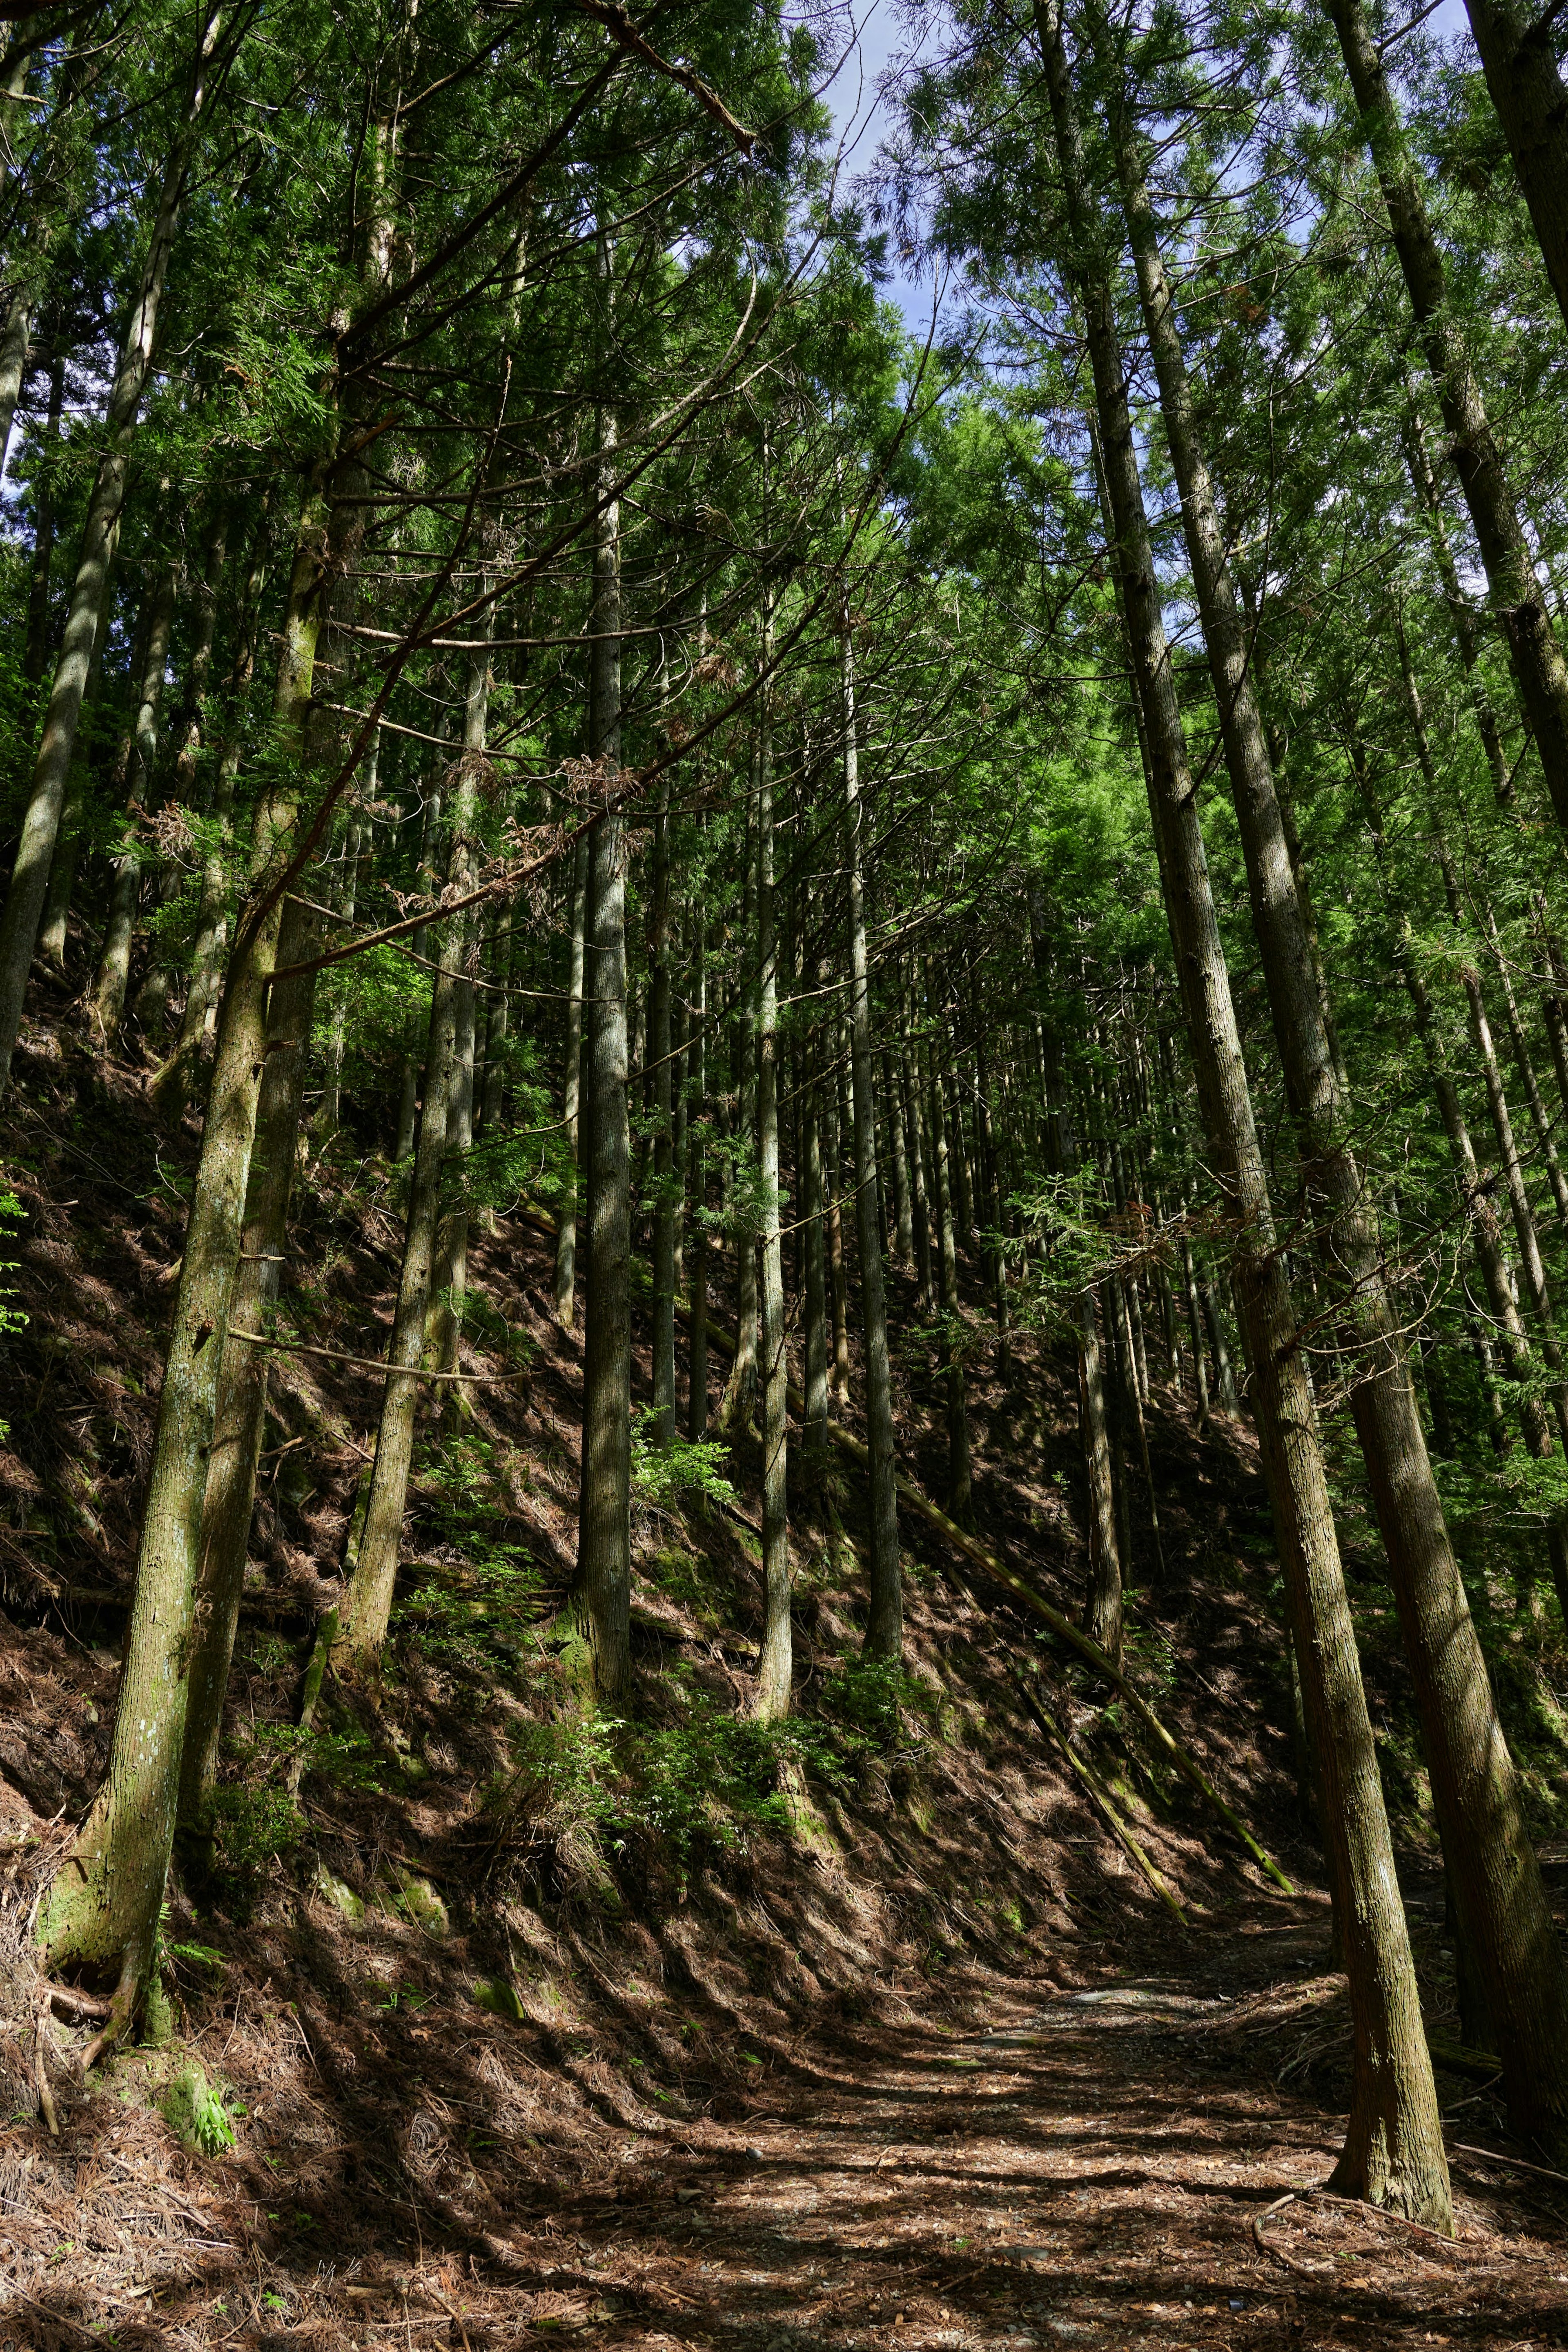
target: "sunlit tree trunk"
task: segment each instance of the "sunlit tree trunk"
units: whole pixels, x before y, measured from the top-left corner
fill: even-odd
[[[1237,1222],[1236,1269],[1251,1331],[1260,1436],[1288,1594],[1322,1767],[1326,1822],[1342,1901],[1354,2041],[1351,2116],[1335,2185],[1448,2231],[1452,2221],[1442,2134],[1322,1453],[1297,1336],[1294,1307],[1274,1239],[1272,1214],[1215,909],[1145,511],[1103,230],[1087,197],[1075,102],[1056,0],[1036,0],[1035,14],[1065,189],[1071,270],[1084,307],[1111,531],[1148,754],[1150,794],[1164,891],[1189,1038],[1217,1171]]]
[[[1455,1842],[1448,1854],[1497,2002],[1511,2108],[1537,2129],[1559,2109],[1568,2123],[1568,1977],[1558,1953],[1515,1774],[1437,1494],[1408,1367],[1366,1203],[1366,1179],[1349,1144],[1347,1118],[1249,667],[1249,654],[1135,143],[1123,117],[1118,125],[1118,165],[1215,688],[1270,1003],[1310,1193],[1323,1203],[1329,1267],[1364,1368],[1350,1397],[1412,1671],[1428,1765]],[[1548,1309],[1533,1229],[1478,985],[1469,992],[1522,1243],[1528,1242],[1543,1318]],[[1436,790],[1413,674],[1401,634],[1406,690],[1431,793]],[[1356,0],[1339,0],[1342,25]]]
[[[759,1313],[756,1232],[752,1215],[744,1212],[732,1227],[737,1269],[737,1346],[716,1417],[718,1427],[728,1433],[748,1424],[756,1401]],[[754,980],[743,980],[734,1029],[734,1065],[732,1072],[737,1105],[735,1131],[746,1159],[750,1160],[757,1143],[757,1014]],[[741,934],[747,958],[755,954],[758,840],[755,775],[747,793]]]
[[[1359,0],[1321,0],[1335,30],[1377,174],[1423,350],[1441,408],[1451,459],[1466,499],[1499,622],[1508,643],[1522,709],[1533,733],[1558,824],[1568,833],[1568,666],[1553,629],[1511,486],[1448,291],[1440,247],[1429,216],[1418,173],[1404,136],[1375,37]]]
[[[771,732],[765,686],[758,728],[757,814],[758,838],[758,1120],[762,1202],[759,1390],[762,1408],[762,1561],[765,1609],[756,1710],[766,1720],[789,1713],[792,1693],[792,1583],[789,1548],[787,1463],[788,1423],[787,1327],[780,1231],[778,943],[775,899],[774,793]],[[771,660],[771,616],[765,613],[760,638],[765,666]]]

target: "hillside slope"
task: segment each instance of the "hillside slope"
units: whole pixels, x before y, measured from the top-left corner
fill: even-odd
[[[860,1496],[841,1470],[793,1484],[800,1671],[792,1725],[766,1734],[745,1715],[760,1614],[753,1441],[683,1494],[643,1485],[633,1623],[643,1682],[634,1722],[600,1725],[580,1708],[580,1654],[557,1617],[573,1557],[581,1364],[550,1314],[550,1247],[534,1221],[505,1217],[475,1247],[478,1307],[461,1412],[424,1428],[392,1653],[376,1692],[329,1680],[308,1734],[296,1725],[316,1619],[330,1603],[374,1415],[378,1355],[397,1277],[396,1179],[340,1141],[298,1186],[273,1410],[227,1731],[217,1852],[189,1858],[165,1922],[162,2037],[80,2079],[91,2015],[47,2017],[24,1955],[32,1900],[102,1769],[194,1132],[160,1128],[138,1079],[51,1023],[33,1030],[8,1166],[24,1213],[15,1245],[23,1328],[4,1360],[0,1786],[9,1860],[3,2330],[16,2345],[515,2343],[562,2327],[608,2342],[888,2342],[1214,2341],[1213,2311],[1301,2342],[1299,2281],[1249,2236],[1252,2205],[1321,2176],[1311,2084],[1331,2096],[1343,2042],[1314,1853],[1300,1822],[1263,1501],[1244,1429],[1200,1443],[1177,1397],[1161,1395],[1151,1425],[1167,1570],[1134,1605],[1128,1656],[1139,1685],[1305,1889],[1280,1895],[1141,1743],[1111,1694],[994,1591],[967,1590],[918,1523],[907,1526],[909,1669],[897,1677],[861,1661]],[[1071,1362],[1026,1335],[974,1399],[977,1504],[985,1537],[1070,1611],[1082,1579],[1083,1506]],[[1172,1916],[1020,1696],[1019,1680],[1099,1768],[1187,1917]],[[1426,2273],[1393,2227],[1368,2221],[1357,2274],[1393,2333],[1421,2312]],[[939,1492],[940,1444],[908,1286],[900,1299],[903,1455]],[[1506,2294],[1534,2293],[1531,2212],[1495,2195],[1465,2208],[1471,2230],[1518,2234]],[[1247,2288],[1213,2305],[1221,2258],[1188,2208],[1194,2195],[1233,2200]],[[1437,2023],[1452,1996],[1435,1933],[1422,1957]],[[1441,1909],[1417,1844],[1411,1891]],[[41,2083],[59,2132],[39,2128]]]

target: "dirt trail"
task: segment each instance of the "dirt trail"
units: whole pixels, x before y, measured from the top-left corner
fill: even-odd
[[[1322,1906],[1260,1896],[1195,1929],[1190,1969],[1175,1977],[1118,1974],[1085,1990],[1035,2000],[999,1990],[989,2030],[968,2033],[918,2021],[802,2055],[795,2082],[772,2084],[729,2155],[694,2164],[672,2189],[606,2225],[601,2202],[559,2211],[557,2263],[553,2315],[536,2298],[531,2325],[599,2326],[610,2344],[733,2347],[736,2352],[980,2347],[1311,2345],[1542,2347],[1568,2340],[1567,2191],[1460,2156],[1454,2176],[1461,2239],[1454,2245],[1316,2192],[1331,2170],[1337,2120],[1261,2081],[1237,2018],[1275,2014],[1268,1995],[1315,1976],[1325,1937]]]
[[[1446,2346],[1529,2352],[1568,2341],[1567,2190],[1465,2156],[1456,2159],[1460,2241],[1452,2245],[1317,2191],[1330,2170],[1337,2119],[1276,2089],[1260,2061],[1260,2039],[1328,2009],[1322,1898],[1249,1895],[1195,1925],[1182,1965],[1155,1975],[1126,1965],[1074,1991],[993,1979],[978,2029],[918,2018],[804,2043],[764,2076],[739,2125],[704,2118],[624,2141],[610,2178],[509,2203],[479,2253],[420,2199],[382,2213],[380,2238],[338,2244],[313,2269],[268,2258],[263,2211],[178,2197],[179,2237],[85,2300],[70,2263],[45,2276],[0,2264],[0,2349],[225,2346],[266,2352],[452,2345],[471,2352],[514,2352],[565,2336],[609,2352],[659,2347],[673,2352],[1021,2352],[1023,2347]],[[0,2147],[0,2186],[10,2211],[25,2187]],[[102,2190],[104,2140],[78,2179]],[[50,2158],[28,2135],[35,2178]]]

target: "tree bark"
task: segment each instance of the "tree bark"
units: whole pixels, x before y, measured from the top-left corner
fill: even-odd
[[[750,1421],[756,1400],[758,1338],[758,1300],[756,1230],[752,1213],[745,1208],[732,1226],[737,1268],[737,1327],[738,1344],[719,1404],[716,1425],[727,1433],[744,1428]],[[757,1140],[757,1018],[754,972],[742,982],[734,1034],[734,1080],[737,1111],[736,1136],[747,1160]],[[748,790],[741,929],[747,956],[755,952],[758,837],[755,778]]]
[[[650,938],[651,954],[649,1051],[653,1083],[653,1433],[655,1444],[666,1449],[675,1437],[675,1369],[674,1324],[677,1164],[674,1147],[670,905],[669,786],[667,775],[662,787],[654,824]]]
[[[575,1594],[591,1649],[595,1691],[602,1706],[615,1709],[631,1704],[632,1680],[630,1643],[631,1347],[630,1280],[631,1218],[624,862],[621,820],[610,813],[592,830],[584,919],[586,1019],[582,1056],[587,1292],[584,1323],[582,1459]],[[618,434],[613,411],[600,418],[599,505],[594,543],[589,749],[612,786],[621,759],[621,562],[619,499],[613,492]]]
[[[1541,4],[1522,11],[1511,0],[1465,0],[1488,85],[1564,321],[1568,325],[1568,94],[1553,48],[1551,26],[1553,11]]]
[[[948,1124],[940,1072],[932,1066],[929,1088],[931,1150],[941,1273],[940,1297],[944,1325],[940,1351],[944,1373],[948,1454],[946,1508],[960,1526],[967,1526],[971,1516],[972,1488],[968,1440],[966,1383],[961,1348],[962,1313],[957,1275]],[[931,1053],[935,1064],[936,1032]]]
[[[387,1370],[362,1532],[332,1648],[338,1662],[371,1667],[379,1657],[390,1625],[414,1436],[422,1359],[424,1353],[434,1270],[442,1176],[449,1142],[457,1075],[458,1030],[467,952],[466,921],[450,918],[441,925],[423,1072],[423,1105],[412,1172],[399,1287],[387,1353]],[[455,897],[469,887],[474,861],[472,834],[476,796],[476,771],[465,756],[452,789],[447,877]]]
[[[578,1196],[581,1182],[582,1157],[580,1128],[587,887],[591,843],[585,836],[579,841],[573,862],[568,1003],[567,1055],[564,1096],[564,1125],[572,1157],[572,1189],[559,1208],[554,1281],[554,1300],[557,1316],[564,1328],[571,1329],[575,1318]]]
[[[766,686],[758,726],[757,817],[758,835],[758,1116],[762,1219],[759,1385],[762,1407],[762,1563],[765,1603],[756,1710],[762,1719],[778,1719],[789,1712],[792,1696],[792,1583],[789,1549],[787,1465],[788,1405],[787,1327],[780,1234],[780,1166],[779,1109],[779,1022],[772,750]],[[765,613],[761,635],[765,670],[771,660],[771,618]]]
[[[1124,1619],[1122,1568],[1113,1494],[1111,1454],[1094,1292],[1086,1286],[1077,1298],[1080,1415],[1089,1506],[1089,1570],[1082,1618],[1082,1628],[1118,1664],[1121,1659]]]
[[[873,1037],[864,905],[864,810],[860,785],[853,648],[847,603],[840,613],[841,742],[847,820],[845,839],[850,977],[849,1025],[857,1223],[866,1391],[870,1530],[869,1604],[865,1646],[869,1654],[892,1663],[902,1659],[904,1635],[891,1365],[888,1339],[876,1146]]]
[[[1389,217],[1392,235],[1448,435],[1448,451],[1466,499],[1497,616],[1508,644],[1523,713],[1533,732],[1557,823],[1568,834],[1568,667],[1550,618],[1503,461],[1448,295],[1442,257],[1377,47],[1360,0],[1321,0],[1339,42]]]
[[[695,984],[687,1076],[689,1096],[687,1199],[689,1203],[690,1234],[688,1265],[691,1309],[688,1364],[687,1439],[694,1444],[706,1438],[708,1414],[707,1298],[709,1229],[706,1219],[706,1042],[707,987],[706,928],[699,916],[695,923],[694,942]]]

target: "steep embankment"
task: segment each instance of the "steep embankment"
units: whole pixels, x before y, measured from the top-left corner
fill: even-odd
[[[1346,2309],[1341,2292],[1306,2288],[1248,2234],[1254,2205],[1322,2176],[1322,2122],[1273,2087],[1276,2069],[1334,2068],[1342,2046],[1321,1896],[1274,1893],[1110,1696],[997,1589],[955,1582],[940,1543],[909,1522],[909,1669],[895,1678],[861,1663],[857,1482],[841,1470],[795,1497],[800,1675],[795,1723],[772,1737],[743,1717],[760,1611],[752,1445],[734,1449],[735,1496],[644,1487],[638,1511],[637,1722],[595,1727],[577,1706],[579,1657],[552,1622],[573,1555],[580,1370],[577,1342],[551,1319],[549,1243],[520,1217],[476,1240],[477,1311],[463,1418],[424,1433],[392,1650],[377,1692],[332,1685],[306,1740],[295,1729],[301,1664],[340,1556],[377,1404],[374,1380],[339,1358],[377,1355],[397,1276],[396,1180],[340,1141],[299,1186],[272,1418],[233,1692],[216,1870],[179,1891],[165,1928],[166,2039],[78,2080],[89,2021],[41,2021],[22,1951],[31,1897],[101,1770],[194,1136],[160,1129],[135,1079],[50,1026],[33,1032],[8,1166],[26,1213],[15,1247],[26,1327],[5,1349],[0,1754],[15,1969],[3,2045],[13,2121],[0,2146],[0,2342],[509,2345],[557,2326],[621,2342],[730,2340],[768,2351],[850,2327],[846,2341],[1214,2340],[1217,2314],[1251,2342]],[[1134,1609],[1130,1663],[1175,1731],[1311,1888],[1299,1831],[1262,1504],[1243,1432],[1201,1445],[1174,1397],[1153,1416],[1168,1572]],[[1082,1507],[1070,1366],[1026,1339],[974,1396],[977,1494],[985,1538],[1070,1608],[1082,1573]],[[1079,1773],[1019,1703],[1019,1665],[1034,1696],[1116,1786],[1116,1804],[1189,1916],[1180,1927],[1114,1838]],[[1371,2224],[1355,2289],[1392,2333],[1428,2306],[1409,2240]],[[904,1461],[941,1490],[932,1374],[905,1286],[899,1369]],[[1534,2292],[1523,2243],[1483,2292]],[[39,2082],[50,2086],[59,2137],[37,2122]],[[1448,1998],[1436,1949],[1426,1956],[1435,2010]]]

